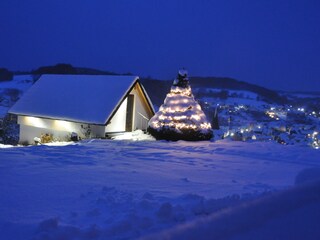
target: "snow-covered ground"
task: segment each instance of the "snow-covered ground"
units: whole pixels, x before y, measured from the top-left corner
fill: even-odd
[[[123,140],[92,140],[61,146],[39,146],[0,148],[0,239],[129,239],[149,235],[218,212],[222,209],[231,208],[274,194],[293,186],[297,175],[307,169],[315,169],[320,167],[320,152],[311,148],[295,145],[284,146],[273,142],[236,142],[227,140],[196,142],[137,141]]]
[[[217,102],[221,105],[247,105],[256,108],[261,108],[267,104],[265,101],[258,101],[255,99],[247,98],[243,98],[229,97],[226,99],[221,100],[220,98],[218,102],[216,98],[205,97],[201,99],[204,101],[215,105],[217,104]]]
[[[4,81],[0,83],[0,89],[17,89],[22,91],[23,92],[27,90],[33,83],[33,79],[32,75],[14,75],[13,79],[10,81]]]

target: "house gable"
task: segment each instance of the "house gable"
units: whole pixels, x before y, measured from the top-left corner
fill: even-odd
[[[146,129],[148,120],[154,115],[154,110],[152,104],[139,80],[136,80],[124,95],[117,105],[116,105],[114,109],[108,118],[106,125],[106,132],[119,132],[128,131],[128,128],[126,128],[127,116],[128,97],[133,95],[133,116],[131,130],[140,129]]]

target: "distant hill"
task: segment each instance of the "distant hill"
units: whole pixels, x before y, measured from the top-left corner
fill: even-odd
[[[235,90],[248,91],[257,94],[261,100],[266,101],[264,102],[283,104],[287,102],[287,99],[285,95],[281,95],[276,91],[275,91],[256,85],[230,78],[222,77],[190,77],[190,83],[192,88],[196,88],[200,90],[198,92],[194,92],[196,96],[201,93],[203,98],[204,89],[220,89],[226,91],[231,90]],[[71,74],[94,75],[132,75],[131,73],[121,74],[109,71],[93,69],[92,68],[78,67],[73,66],[70,64],[60,63],[53,66],[42,66],[35,70],[30,71],[29,73],[23,72],[25,74],[30,74],[34,75],[35,82],[42,74]],[[151,97],[154,104],[158,106],[162,104],[164,99],[166,95],[169,91],[173,80],[160,80],[149,78],[141,77],[141,80]],[[223,95],[224,92],[220,93]]]
[[[60,63],[52,66],[42,66],[40,67],[35,70],[27,71],[17,71],[13,73],[16,75],[32,75],[34,76],[34,80],[37,81],[41,75],[46,74],[62,74],[83,75],[133,75],[130,73],[117,73],[109,71],[95,69],[91,68],[83,67],[76,67],[69,64],[64,63]]]
[[[260,99],[264,101],[269,103],[274,102],[279,104],[283,104],[287,102],[287,98],[285,96],[281,96],[278,92],[256,85],[230,78],[212,77],[190,77],[190,84],[193,89],[202,89],[219,89],[227,91],[230,90],[236,90],[247,91],[255,93],[259,95]],[[141,80],[148,93],[152,96],[152,102],[158,106],[162,104],[165,97],[166,93],[168,93],[172,84],[173,80],[169,80],[164,81],[156,80],[148,78],[141,78]],[[195,94],[197,98],[197,94],[195,93]]]
[[[13,79],[13,72],[12,72],[5,68],[0,68],[0,81],[9,81]]]
[[[95,75],[119,75],[117,74],[112,72],[99,70],[95,69],[79,67],[75,67],[70,64],[68,64],[60,63],[53,66],[43,66],[38,68],[38,69],[31,71],[31,74],[41,75],[42,74],[76,74]]]
[[[216,88],[234,90],[238,90],[249,91],[258,94],[261,98],[261,99],[266,101],[267,102],[275,102],[279,104],[283,104],[286,103],[287,99],[283,96],[279,95],[277,91],[272,90],[256,85],[230,78],[210,77],[195,77],[191,78],[191,83],[193,87],[199,87]]]

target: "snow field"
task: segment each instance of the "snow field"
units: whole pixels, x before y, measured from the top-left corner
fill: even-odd
[[[290,187],[294,184],[297,174],[307,168],[312,169],[320,167],[320,152],[307,147],[285,146],[270,142],[235,142],[226,140],[214,142],[206,141],[200,142],[132,141],[90,140],[71,145],[61,146],[37,146],[4,148],[0,149],[0,235],[12,239],[130,239],[148,235],[230,207],[234,207],[251,199]],[[300,174],[300,180],[307,177]]]

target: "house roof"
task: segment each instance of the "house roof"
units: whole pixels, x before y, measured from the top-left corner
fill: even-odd
[[[138,76],[120,76],[98,75],[42,75],[39,79],[8,112],[14,114],[56,119],[95,124],[105,124],[112,115],[124,98],[138,81]],[[150,100],[147,96],[147,100]],[[152,108],[150,101],[150,107]]]

